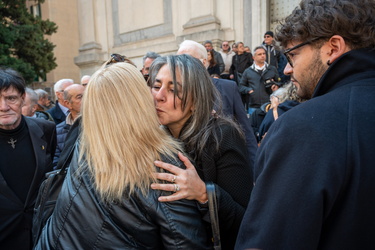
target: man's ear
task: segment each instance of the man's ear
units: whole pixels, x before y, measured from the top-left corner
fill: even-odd
[[[327,55],[328,53],[327,63],[330,64],[334,62],[336,60],[342,55],[347,52],[351,50],[350,49],[344,39],[344,38],[338,35],[333,35],[325,45],[328,51]]]
[[[63,101],[65,106],[68,107],[69,110],[71,107],[70,102],[67,100],[65,100]]]
[[[34,114],[36,112],[38,105],[39,104],[35,104],[32,108],[32,113]]]
[[[25,101],[26,93],[22,94],[24,95],[21,95],[22,106],[20,107],[25,106]]]

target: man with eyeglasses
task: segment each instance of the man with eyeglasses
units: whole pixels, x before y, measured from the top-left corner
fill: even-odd
[[[375,225],[375,165],[374,161],[375,143],[375,46],[375,0],[303,0],[278,28],[277,39],[285,49],[285,53],[289,62],[283,72],[289,75],[296,86],[298,95],[309,100],[287,112],[272,125],[259,150],[256,160],[256,181],[237,241],[235,249],[373,249],[375,245],[374,229]]]
[[[63,93],[66,88],[74,83],[75,82],[71,79],[62,79],[58,81],[57,81],[54,86],[55,95],[57,99],[56,104],[53,108],[52,108],[46,111],[50,113],[54,120],[56,124],[56,125],[64,121],[69,113],[69,108],[64,104],[64,100]]]
[[[232,64],[232,59],[235,54],[232,50],[231,52],[231,48],[228,41],[223,41],[221,46],[221,50],[219,52],[221,55],[225,65],[224,71],[220,75],[222,79],[230,79],[230,68]]]
[[[55,123],[41,119],[22,116],[22,107],[25,101],[25,83],[23,78],[15,71],[8,68],[1,68],[0,71],[0,249],[8,249],[27,250],[32,248],[32,236],[31,232],[32,224],[33,210],[39,187],[45,176],[45,173],[52,170],[52,161],[56,145],[56,140]]]

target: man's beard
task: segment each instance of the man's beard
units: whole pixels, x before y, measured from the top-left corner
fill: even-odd
[[[328,65],[322,63],[321,59],[320,52],[318,49],[315,53],[311,63],[308,67],[307,71],[306,71],[300,75],[299,79],[297,79],[292,76],[298,83],[297,88],[297,95],[302,98],[305,99],[311,99],[315,89],[319,81],[328,68]]]

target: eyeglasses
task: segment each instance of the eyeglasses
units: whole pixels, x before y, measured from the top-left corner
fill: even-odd
[[[318,40],[322,38],[321,37],[317,37],[317,38],[312,39],[305,42],[299,44],[293,47],[286,50],[285,50],[284,54],[287,59],[288,62],[293,69],[293,64],[292,60],[289,55],[290,52],[301,47],[305,45],[310,44],[313,42]]]
[[[229,46],[229,44],[224,44],[221,46]]]
[[[111,54],[111,58],[107,63],[106,65],[108,65],[120,62],[125,62],[130,64],[136,67],[136,65],[129,59],[125,56],[115,53],[116,54]]]
[[[271,36],[270,35],[266,35],[266,36],[263,37],[265,38],[270,38]]]

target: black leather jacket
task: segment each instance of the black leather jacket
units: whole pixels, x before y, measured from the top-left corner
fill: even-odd
[[[120,202],[103,203],[99,198],[94,188],[88,170],[83,170],[78,176],[77,171],[77,149],[74,155],[53,214],[44,228],[36,249],[212,249],[207,234],[206,229],[195,201],[185,200],[164,203],[157,200],[159,196],[171,193],[150,189],[147,196],[143,196],[139,190],[133,195]]]

